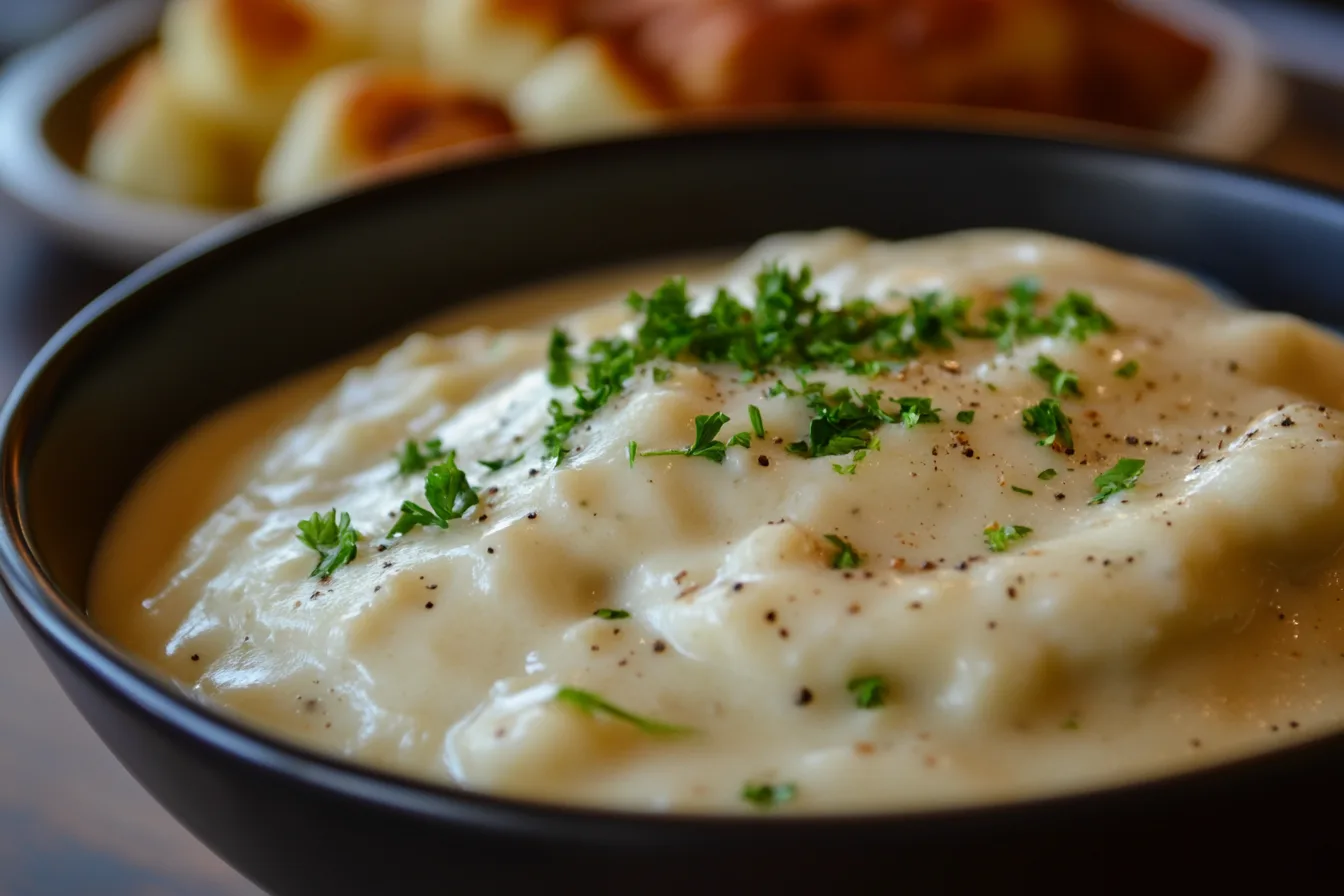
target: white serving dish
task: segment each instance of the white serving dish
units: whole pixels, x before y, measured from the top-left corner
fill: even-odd
[[[105,188],[85,177],[69,160],[82,155],[82,145],[60,153],[50,138],[54,125],[62,125],[67,133],[87,124],[58,120],[64,99],[102,69],[149,41],[156,31],[164,0],[117,0],[81,20],[51,40],[16,55],[0,72],[0,186],[60,235],[92,255],[121,266],[135,266],[232,217],[231,213],[136,200]],[[1250,157],[1277,133],[1285,112],[1284,88],[1252,30],[1237,16],[1210,0],[1125,0],[1171,22],[1216,49],[1215,70],[1180,129],[1170,135],[1176,147],[1232,160]]]

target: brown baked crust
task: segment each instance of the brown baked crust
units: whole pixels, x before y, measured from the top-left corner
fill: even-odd
[[[1111,0],[493,0],[500,18],[525,18],[558,34],[594,33],[615,48],[629,76],[672,107],[695,110],[814,104],[928,104],[979,106],[1093,119],[1128,126],[1156,128],[1168,125],[1187,105],[1213,64],[1210,50]]]
[[[305,58],[323,38],[321,25],[311,10],[292,0],[224,0],[220,11],[232,45],[241,49],[250,69],[262,73],[268,68],[286,65],[293,60]]]
[[[485,139],[507,137],[514,132],[508,113],[498,104],[431,81],[414,73],[393,73],[367,79],[349,96],[341,123],[343,143],[366,164],[380,164]]]

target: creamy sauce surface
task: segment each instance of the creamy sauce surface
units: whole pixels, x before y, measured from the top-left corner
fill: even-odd
[[[627,270],[497,298],[447,316],[392,348],[300,377],[210,418],[165,454],[126,500],[104,541],[91,583],[90,616],[103,632],[207,703],[284,737],[398,772],[526,798],[652,810],[774,812],[903,809],[1037,796],[1178,771],[1332,732],[1344,725],[1344,426],[1344,343],[1292,315],[1233,310],[1184,274],[1085,244],[1027,231],[978,231],[893,245],[846,230],[770,237],[729,265]],[[776,381],[801,387],[786,369],[745,382],[736,364],[658,361],[640,366],[615,398],[572,432],[563,462],[543,458],[553,399],[572,407],[573,393],[546,380],[550,319],[559,310],[579,356],[592,339],[630,332],[637,316],[619,299],[682,272],[702,305],[723,285],[747,303],[763,263],[812,267],[815,287],[832,302],[864,296],[895,312],[932,289],[971,298],[970,321],[1005,303],[1005,287],[1026,275],[1040,281],[1039,315],[1072,290],[1088,294],[1117,327],[1083,339],[1040,334],[1005,349],[994,340],[959,338],[870,378],[822,365],[806,381],[883,393],[882,407],[900,417],[892,398],[929,397],[939,421],[882,424],[867,455],[808,457],[789,451],[815,417],[804,396],[769,392]],[[450,446],[480,501],[464,518],[385,539],[403,501],[426,503],[424,472],[400,476],[394,454],[408,438]],[[324,578],[309,577],[318,555],[295,539],[297,521],[337,507],[363,536],[355,559]],[[1051,395],[1052,385],[1033,370],[1042,354],[1077,375],[1078,391],[1057,396],[1071,423],[1073,454],[1052,449],[1024,427],[1023,413]],[[747,433],[718,463],[702,456],[628,456],[630,452],[691,446],[697,415],[728,415],[720,440]],[[687,732],[658,733],[558,696],[565,687]],[[1141,477],[1098,504],[1095,479],[1123,459],[1144,460]],[[861,564],[839,569],[830,535],[854,547]],[[993,552],[985,529],[1031,530]],[[523,459],[493,472],[481,460]],[[753,404],[767,435],[752,435]]]

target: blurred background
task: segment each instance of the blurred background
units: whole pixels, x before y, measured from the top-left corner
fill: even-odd
[[[313,200],[409,167],[442,164],[515,145],[544,145],[674,126],[688,120],[826,113],[978,126],[1174,148],[1344,189],[1344,0],[537,0],[525,22],[496,13],[503,0],[172,0],[122,0],[0,0],[0,397],[8,392],[33,354],[75,312],[137,263],[249,207]],[[236,894],[256,891],[202,848],[131,781],[68,705],[5,609],[0,607],[0,893]]]

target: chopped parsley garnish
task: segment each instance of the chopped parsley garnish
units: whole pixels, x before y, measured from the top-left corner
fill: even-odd
[[[1070,394],[1081,397],[1082,393],[1079,383],[1078,375],[1074,372],[1062,369],[1055,361],[1044,355],[1038,355],[1037,360],[1030,371],[1050,385],[1051,395],[1060,396]]]
[[[1090,334],[1116,331],[1116,325],[1106,314],[1096,307],[1091,297],[1075,291],[1069,291],[1063,300],[1058,303],[1044,322],[1044,332],[1049,335],[1069,337],[1082,343]]]
[[[654,367],[651,372],[653,382],[661,384],[671,378],[673,372],[666,368],[658,367]]]
[[[868,676],[851,679],[847,685],[847,690],[854,696],[856,705],[863,709],[873,709],[883,706],[889,689],[884,679],[880,676]]]
[[[547,450],[547,456],[561,462],[569,450],[565,444],[575,428],[588,420],[622,390],[627,379],[635,372],[635,357],[632,345],[623,339],[603,339],[594,341],[588,348],[586,387],[574,384],[574,411],[567,411],[562,403],[554,399],[548,405],[553,422],[543,435],[543,443]]]
[[[984,530],[984,534],[987,545],[992,552],[1005,552],[1011,543],[1023,539],[1034,530],[1024,526],[1001,526],[996,522]]]
[[[563,329],[553,328],[548,348],[548,380],[553,387],[565,387],[572,384],[572,366],[573,360],[568,352],[571,343],[567,333]]]
[[[632,440],[627,444],[627,457],[629,466],[633,469],[638,452],[638,446],[637,442]]]
[[[912,428],[921,423],[940,423],[939,409],[932,407],[932,398],[910,397],[904,397],[897,399],[893,399],[900,407],[900,418],[905,427]]]
[[[749,448],[751,443],[751,433],[744,431],[736,434],[727,441],[727,447],[738,447]]]
[[[585,358],[570,355],[570,339],[561,329],[552,332],[548,377],[555,385],[572,385],[575,391],[572,409],[557,399],[550,404],[551,422],[543,437],[548,457],[563,462],[571,434],[622,390],[639,365],[655,360],[735,364],[743,370],[742,381],[752,381],[771,369],[788,368],[805,371],[832,365],[852,375],[874,376],[891,368],[888,362],[912,359],[926,350],[948,349],[953,336],[997,340],[1004,348],[1033,335],[1066,335],[1080,340],[1090,333],[1114,329],[1114,325],[1085,295],[1070,292],[1046,316],[1037,316],[1035,307],[1042,294],[1039,283],[1029,278],[1011,284],[1005,304],[988,310],[979,326],[968,321],[971,300],[932,293],[911,297],[905,310],[889,313],[867,299],[852,299],[832,308],[822,308],[822,295],[813,289],[811,270],[805,266],[795,273],[769,263],[755,276],[755,302],[749,306],[721,288],[704,314],[693,314],[685,279],[671,278],[646,296],[633,292],[626,301],[641,318],[634,339],[604,339],[590,343]],[[794,450],[811,457],[845,453],[866,446],[813,439]],[[938,420],[932,406],[903,406],[900,418],[908,426]],[[795,396],[799,393],[778,380],[767,394]],[[577,363],[587,367],[585,382],[580,385],[572,367]],[[669,373],[657,366],[651,375],[660,383]],[[753,416],[752,427],[762,437],[764,429]]]
[[[442,459],[445,455],[441,439],[436,438],[426,441],[421,445],[412,440],[408,440],[403,446],[400,452],[394,455],[398,463],[398,473],[403,476],[425,471],[429,465]]]
[[[548,408],[552,418],[552,423],[544,433],[542,440],[547,452],[546,456],[560,462],[568,452],[566,445],[567,439],[574,428],[587,419],[586,415],[567,412],[558,400],[552,399],[549,403]]]
[[[695,419],[695,440],[687,449],[679,449],[643,452],[640,456],[683,455],[689,457],[703,457],[720,464],[726,457],[727,444],[715,438],[730,418],[720,411],[709,415],[698,415]]]
[[[985,335],[995,339],[1000,349],[1008,350],[1020,339],[1032,335],[1036,330],[1035,304],[1041,293],[1041,285],[1035,277],[1022,277],[1008,286],[1008,301],[1003,305],[990,309],[986,314]]]
[[[1057,475],[1057,471],[1052,468],[1047,468],[1037,475],[1038,480],[1048,481],[1054,479]]]
[[[1070,452],[1074,446],[1072,435],[1067,416],[1056,399],[1046,398],[1036,405],[1023,409],[1022,420],[1024,428],[1034,434],[1042,437],[1038,443],[1042,446],[1057,447]]]
[[[418,526],[433,526],[445,530],[452,520],[460,519],[466,512],[479,503],[479,496],[470,485],[464,472],[456,466],[456,451],[448,453],[443,463],[431,467],[426,477],[425,495],[429,510],[409,500],[402,503],[400,516],[385,537],[390,538],[406,534]]]
[[[842,465],[838,463],[833,463],[832,467],[835,472],[842,475],[855,475],[858,463],[866,457],[867,452],[864,448],[854,452],[853,458],[853,462],[847,465]]]
[[[822,384],[804,383],[804,392],[809,408],[815,415],[809,425],[808,438],[789,444],[788,451],[807,457],[818,457],[840,455],[865,449],[876,450],[875,430],[885,423],[896,423],[899,418],[881,409],[882,391],[871,390],[861,396],[845,387],[826,395]],[[917,418],[923,413],[932,413],[930,399],[902,399],[906,401],[927,403],[918,407],[911,405],[911,411]]]
[[[758,438],[765,438],[766,432],[761,413],[758,407],[751,404],[748,408],[748,414],[753,431]]]
[[[1014,485],[1010,487],[1012,491],[1021,494],[1030,496],[1034,494],[1034,492],[1030,490]]]
[[[1114,371],[1115,376],[1125,379],[1131,379],[1136,376],[1139,371],[1139,363],[1132,359],[1122,365]]]
[[[744,785],[741,796],[746,801],[759,808],[766,809],[791,801],[796,797],[796,785],[792,783],[771,784],[749,782]]]
[[[975,410],[964,410],[958,412],[956,415],[957,422],[964,424],[969,424],[973,423],[975,416]]]
[[[1145,460],[1124,458],[1120,460],[1110,469],[1095,478],[1093,483],[1098,493],[1088,502],[1092,504],[1102,503],[1110,496],[1118,492],[1134,488],[1144,470]]]
[[[835,547],[836,551],[831,560],[831,566],[836,569],[853,569],[859,567],[862,562],[862,555],[849,543],[837,535],[827,534],[824,538]]]
[[[601,608],[595,611],[592,615],[598,618],[606,620],[616,620],[629,618],[631,614],[626,610]]]
[[[963,335],[995,339],[1001,349],[1007,351],[1017,342],[1032,336],[1064,336],[1081,342],[1093,333],[1112,332],[1116,329],[1114,322],[1096,306],[1090,296],[1071,290],[1043,317],[1036,316],[1035,306],[1041,295],[1041,285],[1035,278],[1027,277],[1015,281],[1008,289],[1007,301],[1002,305],[989,309],[985,315],[985,325],[979,331]]]
[[[693,729],[646,718],[629,712],[590,692],[566,686],[559,689],[554,697],[555,701],[569,704],[589,715],[602,714],[630,724],[647,734],[656,735],[673,735],[690,733]]]
[[[492,472],[497,472],[504,468],[517,464],[523,459],[525,455],[521,453],[515,457],[507,459],[481,460],[477,462]]]
[[[754,308],[744,304],[726,290],[719,290],[706,314],[692,315],[684,279],[670,279],[646,297],[636,293],[628,297],[629,306],[645,316],[637,335],[639,356],[735,363],[747,373],[759,373],[771,367],[809,367],[832,363],[853,374],[872,375],[887,369],[881,360],[916,357],[922,347],[947,348],[949,335],[966,331],[965,316],[969,302],[933,294],[912,299],[909,308],[897,313],[882,312],[867,299],[850,300],[834,310],[821,308],[821,295],[812,289],[811,269],[805,266],[795,274],[773,263],[756,274]]]
[[[337,569],[353,561],[357,555],[357,543],[362,536],[352,527],[350,514],[342,512],[338,518],[335,508],[324,514],[314,512],[310,518],[297,523],[299,541],[319,554],[319,560],[309,576],[319,578],[330,575]]]

